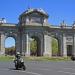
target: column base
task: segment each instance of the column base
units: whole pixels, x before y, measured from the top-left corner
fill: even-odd
[[[21,52],[21,55],[24,56],[25,56],[25,52]]]
[[[25,56],[28,57],[31,55],[27,53],[26,54],[25,52]]]
[[[63,55],[63,57],[67,57],[67,55]]]
[[[5,51],[0,51],[0,55],[5,55]]]
[[[49,53],[44,53],[43,55],[46,56],[51,57],[53,56]]]

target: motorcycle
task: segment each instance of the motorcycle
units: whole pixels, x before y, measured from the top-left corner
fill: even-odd
[[[73,61],[75,61],[75,56],[73,54],[71,57],[72,62]]]
[[[16,60],[14,60],[16,70],[17,70],[21,69],[26,70],[26,66],[24,64],[24,62],[23,62],[18,59]]]

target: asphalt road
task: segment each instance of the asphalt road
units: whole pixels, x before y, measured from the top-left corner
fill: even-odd
[[[44,62],[40,61],[42,62],[33,61],[31,62],[25,61],[25,64],[27,68],[26,71],[18,70],[13,70],[15,69],[14,64],[13,62],[0,62],[0,75],[75,75],[75,62],[71,61],[63,62]]]

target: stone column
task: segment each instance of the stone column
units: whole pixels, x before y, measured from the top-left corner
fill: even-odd
[[[50,56],[51,58],[52,54],[52,50],[51,41],[51,37],[47,35],[44,35],[44,56]]]
[[[41,44],[41,48],[40,51],[41,49],[40,56],[43,56],[44,48],[44,38],[42,38],[44,37],[40,38],[41,43],[40,46]]]
[[[61,54],[63,57],[67,57],[67,47],[66,42],[66,38],[65,34],[63,34],[60,41],[61,41]]]
[[[5,38],[4,34],[1,34],[0,37],[0,53],[1,55],[5,54]]]
[[[25,52],[26,50],[25,56],[30,56],[30,47],[29,36],[27,32],[25,35]]]
[[[25,44],[26,45],[25,33],[24,35],[23,33],[22,38],[22,55],[24,55],[25,57],[26,48]]]
[[[75,33],[73,36],[73,46],[72,55],[75,56]]]
[[[21,38],[20,40],[20,36],[21,35],[17,34],[16,41],[16,52],[21,52],[21,40],[20,42]]]
[[[60,38],[58,41],[58,56],[62,56],[63,55],[62,52],[62,42]]]

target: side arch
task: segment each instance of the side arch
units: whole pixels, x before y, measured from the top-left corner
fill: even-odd
[[[16,49],[16,44],[15,40],[16,42],[15,38],[11,37],[7,37],[6,39],[5,37],[5,55],[15,55]]]
[[[17,47],[17,34],[13,33],[5,33],[4,36],[5,36],[4,43],[5,43],[5,40],[10,37],[14,39],[15,41],[15,51],[14,55],[16,53],[18,45]],[[12,41],[11,40],[11,42],[12,42]],[[4,45],[5,45],[6,44],[4,44]],[[5,46],[4,47],[5,49]]]
[[[60,56],[60,48],[61,44],[60,46],[60,40],[58,35],[53,35],[52,38],[52,56]]]

